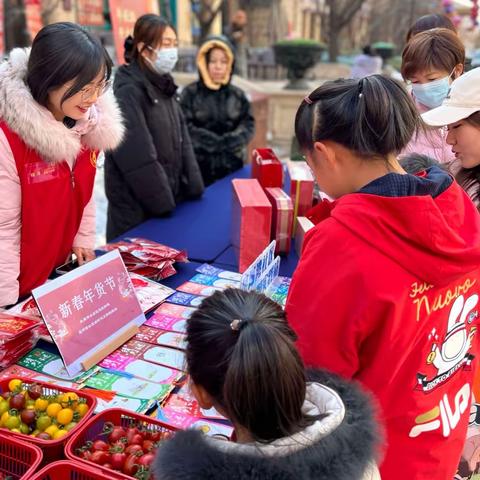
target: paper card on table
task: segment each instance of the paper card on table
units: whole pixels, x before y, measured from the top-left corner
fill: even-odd
[[[169,303],[185,306],[192,307],[198,307],[204,299],[204,296],[195,295],[187,293],[180,292],[176,292],[168,298]]]
[[[165,314],[170,316],[179,318],[188,319],[195,310],[195,308],[180,305],[176,305],[171,303],[166,302],[158,307],[155,311],[155,314],[159,313],[160,314]]]
[[[144,313],[148,313],[163,302],[176,291],[159,283],[148,279],[140,275],[130,272],[132,283],[135,289],[135,293],[139,301]]]
[[[152,407],[152,403],[148,400],[129,398],[130,397],[115,395],[112,400],[108,401],[104,399],[97,397],[97,404],[94,413],[97,414],[102,412],[107,409],[115,408],[119,408],[127,410],[136,413],[143,414]],[[95,394],[95,390],[89,390],[89,393]]]
[[[186,321],[185,319],[159,313],[155,313],[146,321],[145,325],[156,329],[160,329],[169,332],[182,333],[186,333]]]
[[[128,377],[104,371],[100,371],[88,378],[84,385],[90,388],[114,392],[118,395],[126,396],[130,398],[148,400],[162,400],[167,396],[173,387],[173,385],[163,384],[159,384],[141,379]]]
[[[185,354],[180,350],[164,347],[160,347],[135,340],[130,340],[119,349],[118,352],[136,358],[159,364],[179,370],[183,370],[185,367]]]
[[[222,288],[211,286],[204,285],[197,283],[191,282],[187,282],[177,287],[177,291],[189,294],[197,295],[206,297],[211,295],[217,291],[223,290]]]
[[[39,309],[64,361],[67,372],[71,376],[79,374],[83,369],[83,365],[95,354],[101,352],[105,356],[118,346],[117,342],[135,328],[143,324],[146,320],[136,295],[129,275],[117,250],[104,255],[36,289],[32,292]]]
[[[39,373],[29,369],[17,365],[13,365],[0,372],[0,379],[15,377],[27,378],[39,382],[48,383],[60,386],[65,388],[72,389],[78,389],[79,384],[75,382],[65,380],[61,380],[47,375],[43,375]]]
[[[226,421],[228,420],[213,407],[208,410],[202,409],[189,387],[188,381],[186,382],[177,393],[172,393],[167,399],[163,406],[165,408],[199,418],[203,418]]]
[[[169,425],[182,429],[196,429],[200,430],[205,434],[211,436],[221,436],[227,439],[231,439],[234,430],[232,426],[226,425],[212,421],[205,420],[185,414],[176,411],[168,408],[159,408],[157,411],[157,419]]]
[[[198,272],[205,275],[217,277],[219,278],[231,280],[239,282],[241,281],[241,274],[237,272],[234,272],[221,269],[208,264],[204,264],[199,267],[195,270]]]
[[[273,300],[278,303],[283,307],[285,306],[291,281],[291,278],[287,277],[277,277],[268,288],[264,294]]]
[[[67,372],[60,356],[54,353],[49,352],[40,348],[35,348],[16,363],[21,366],[40,373],[52,376],[59,379],[72,381],[76,383],[80,383],[87,377],[93,374],[97,370],[95,367],[87,371],[75,376],[70,376]]]
[[[136,377],[157,383],[171,384],[176,382],[183,374],[177,370],[159,365],[143,360],[121,353],[123,352],[116,351],[111,354],[100,362],[99,366],[105,369],[115,371],[112,373],[120,372],[124,372]]]
[[[193,283],[202,285],[206,286],[210,286],[218,289],[223,290],[227,288],[238,288],[240,282],[235,280],[223,279],[218,277],[202,274],[198,274],[190,279],[189,284]],[[190,293],[195,293],[193,292],[187,292]]]
[[[140,328],[139,332],[135,335],[134,339],[143,342],[158,345],[169,347],[176,348],[184,350],[186,347],[186,337],[184,334],[166,331],[159,330],[159,329],[145,325]]]

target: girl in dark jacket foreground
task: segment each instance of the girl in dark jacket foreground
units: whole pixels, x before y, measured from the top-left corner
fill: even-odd
[[[188,126],[197,158],[205,184],[208,185],[242,167],[246,156],[247,146],[254,134],[254,119],[251,112],[251,106],[243,91],[230,84],[234,60],[234,55],[227,39],[223,37],[216,37],[208,40],[200,47],[197,58],[200,80],[186,87],[181,96],[181,102]]]
[[[191,388],[201,407],[207,409],[214,407],[232,421],[235,427],[236,443],[205,436],[198,431],[191,430],[177,433],[173,439],[160,445],[154,464],[154,472],[156,480],[185,479],[232,479],[285,480],[302,479],[371,480],[379,478],[374,458],[377,445],[376,428],[368,400],[358,388],[326,372],[312,372],[307,381],[302,361],[294,345],[295,335],[286,322],[285,314],[281,307],[263,295],[231,288],[208,297],[187,322],[187,364],[191,379]]]
[[[120,67],[115,77],[114,90],[126,121],[127,135],[121,147],[106,157],[105,176],[105,187],[108,200],[107,240],[111,240],[150,217],[160,216],[171,212],[180,200],[200,196],[204,189],[200,171],[197,164],[186,125],[176,95],[177,88],[170,73],[173,69],[177,58],[177,36],[167,21],[156,15],[148,14],[139,18],[135,25],[133,38],[129,37],[125,43],[127,65]]]

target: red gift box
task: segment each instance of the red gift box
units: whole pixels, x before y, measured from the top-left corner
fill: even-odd
[[[239,259],[239,272],[243,273],[258,256],[268,246],[270,242],[272,211],[272,207],[259,182],[255,179],[236,179],[232,181],[233,187],[232,232],[232,243],[238,259]]]
[[[296,221],[298,217],[305,216],[307,212],[311,209],[313,201],[314,182],[314,178],[311,171],[306,162],[302,161],[290,161],[287,165],[287,169],[289,178],[289,182],[287,183],[292,201],[294,210],[294,225],[293,234],[296,230]]]
[[[281,188],[283,187],[283,168],[282,164],[272,149],[268,148],[259,148],[252,151],[252,178],[256,178],[263,188],[272,188],[276,187]]]
[[[272,207],[272,234],[271,239],[276,241],[276,245],[275,254],[283,253],[287,254],[290,252],[293,224],[293,206],[291,198],[281,188],[266,188],[265,192],[271,203]]]

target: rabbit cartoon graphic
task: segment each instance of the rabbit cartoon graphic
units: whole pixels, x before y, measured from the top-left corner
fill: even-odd
[[[422,387],[424,391],[429,391],[445,381],[457,371],[462,365],[469,366],[473,358],[468,352],[471,346],[471,341],[477,330],[476,326],[470,326],[473,321],[478,317],[478,311],[474,310],[478,303],[479,296],[476,294],[469,296],[466,301],[463,295],[459,296],[455,301],[450,311],[445,335],[441,338],[435,330],[431,332],[430,336],[433,340],[432,346],[427,358],[427,365],[433,365],[437,370],[435,378],[427,379],[427,375],[417,374],[418,384]]]

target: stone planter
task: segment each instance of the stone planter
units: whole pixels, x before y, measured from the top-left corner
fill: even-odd
[[[273,47],[274,49],[276,63],[288,69],[288,76],[289,82],[285,88],[288,89],[308,89],[309,86],[305,76],[306,71],[320,61],[322,52],[326,49],[325,45],[318,42],[307,40],[287,40],[276,43]]]

